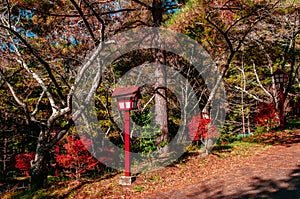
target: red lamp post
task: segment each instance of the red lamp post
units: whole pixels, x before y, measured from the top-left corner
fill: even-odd
[[[117,98],[118,108],[119,110],[123,110],[124,112],[124,126],[125,124],[124,130],[125,152],[125,176],[122,176],[119,183],[122,185],[129,185],[133,182],[134,178],[131,174],[131,170],[130,151],[130,110],[137,109],[137,102],[140,97],[140,94],[139,87],[133,86],[135,87],[118,88],[114,89],[112,96],[113,98]]]
[[[288,74],[282,69],[277,69],[273,74],[275,81],[276,84],[279,84],[280,88],[279,99],[279,111],[280,125],[280,129],[283,130],[285,125],[284,122],[284,100],[285,102],[283,90],[284,86],[284,83],[286,83],[288,79]]]

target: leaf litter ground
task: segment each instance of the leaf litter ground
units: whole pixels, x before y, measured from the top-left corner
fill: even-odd
[[[262,134],[258,136],[247,138],[249,142],[239,142],[229,145],[215,147],[213,151],[208,156],[200,157],[198,153],[194,153],[186,154],[173,164],[167,167],[150,172],[138,175],[136,180],[131,186],[122,186],[118,184],[119,179],[122,173],[114,173],[96,180],[69,181],[56,184],[50,188],[39,191],[40,194],[55,198],[153,198],[296,198],[300,198],[300,130],[276,132]]]

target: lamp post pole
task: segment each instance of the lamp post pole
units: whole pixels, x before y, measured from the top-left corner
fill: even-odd
[[[140,87],[134,86],[131,87],[119,88],[115,88],[112,94],[112,98],[117,98],[118,108],[119,110],[124,111],[124,145],[125,151],[124,149],[125,176],[121,176],[120,181],[119,179],[119,184],[124,185],[131,185],[134,180],[135,180],[135,176],[131,176],[131,167],[130,146],[130,110],[138,109],[137,105],[138,99],[141,98],[141,94],[139,88]]]
[[[285,124],[284,117],[284,101],[283,86],[283,82],[280,83],[279,103],[279,109],[280,125],[280,129],[283,130],[285,125],[284,122]]]
[[[130,177],[131,175],[131,171],[130,151],[130,111],[128,110],[127,109],[124,113],[125,133],[124,131],[125,151],[125,175],[126,177]]]
[[[274,72],[273,76],[274,74],[275,83],[278,84],[279,84],[279,102],[278,106],[279,110],[280,128],[282,130],[283,130],[285,126],[284,111],[284,100],[285,102],[284,95],[284,82],[285,84],[288,80],[288,74],[282,69],[278,69]]]

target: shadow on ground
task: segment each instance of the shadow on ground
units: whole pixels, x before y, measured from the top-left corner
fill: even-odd
[[[224,195],[223,196],[222,191],[216,193],[211,196],[211,198],[259,198],[286,199],[298,199],[300,196],[300,166],[299,164],[298,169],[294,170],[289,174],[289,178],[285,180],[280,180],[276,181],[269,179],[264,179],[260,177],[254,177],[251,179],[251,183],[249,189],[240,191],[240,192],[230,195]],[[189,196],[195,196],[198,194],[196,193],[193,194]]]
[[[189,186],[182,192],[175,190],[168,193],[157,193],[153,198],[167,199],[168,198],[176,199],[193,198],[202,198],[225,199],[255,199],[260,198],[283,199],[300,199],[300,164],[297,169],[293,170],[289,175],[288,179],[275,181],[270,179],[264,179],[260,177],[254,177],[248,180],[252,183],[250,183],[249,187],[245,187],[235,193],[231,194],[227,194],[223,192],[223,187],[219,185],[211,186],[203,185],[199,184],[199,186]]]

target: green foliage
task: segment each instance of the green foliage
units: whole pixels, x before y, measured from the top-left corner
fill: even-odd
[[[188,152],[194,152],[199,150],[202,146],[198,144],[193,143],[191,144],[188,146],[187,146],[185,150]]]
[[[300,125],[300,118],[298,119],[290,120],[288,124],[293,125]]]
[[[151,153],[157,150],[158,147],[161,147],[165,145],[167,143],[162,142],[158,145],[156,145],[156,140],[157,138],[160,134],[160,129],[156,126],[155,125],[153,126],[149,124],[147,124],[140,129],[141,134],[139,136],[136,140],[136,145],[135,149],[136,151],[141,153],[144,156],[150,156]]]
[[[257,126],[255,130],[254,134],[257,135],[267,132],[266,127],[264,126]]]
[[[136,112],[131,112],[131,117],[133,121],[137,124],[141,126],[144,126],[150,123],[152,119],[152,117],[149,111],[151,110],[147,109],[146,110],[142,112],[134,111]]]
[[[237,137],[237,135],[232,133],[221,133],[217,142],[217,144],[222,145],[232,143],[238,140]]]
[[[142,192],[144,191],[143,188],[144,187],[139,186],[136,186],[133,188],[135,191]]]
[[[182,21],[182,19],[188,17],[190,13],[191,16],[194,13],[191,13],[192,8],[197,6],[201,5],[201,1],[199,0],[188,0],[183,7],[183,8],[179,10],[180,11],[172,15],[168,20],[163,23],[163,26],[169,26],[169,27],[175,24],[179,21]]]

